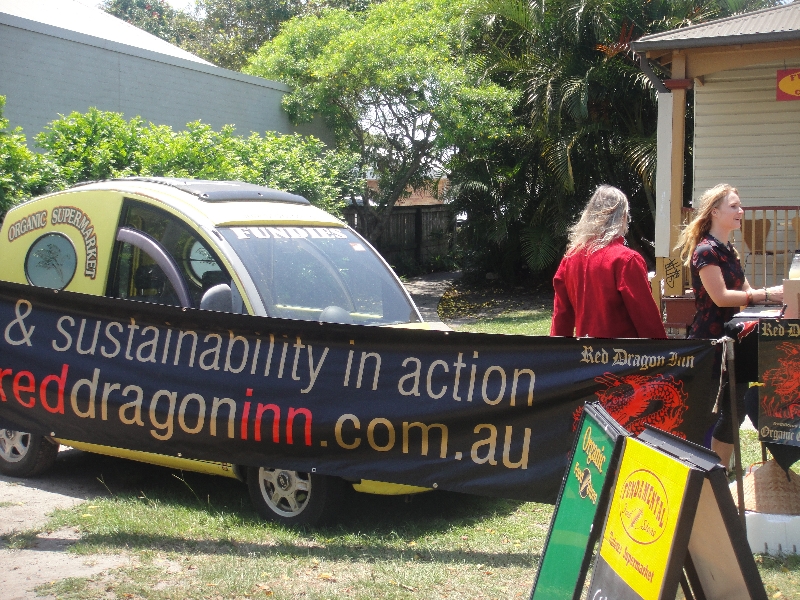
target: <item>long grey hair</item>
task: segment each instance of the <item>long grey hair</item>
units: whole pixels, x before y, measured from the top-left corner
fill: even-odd
[[[615,239],[626,234],[628,230],[629,216],[629,206],[627,197],[622,191],[615,187],[607,185],[600,185],[589,200],[579,220],[569,230],[569,244],[567,250],[567,255],[583,250],[590,253],[606,247]]]

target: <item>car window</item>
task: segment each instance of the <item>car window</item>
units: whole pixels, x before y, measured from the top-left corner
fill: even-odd
[[[163,304],[181,306],[180,297],[168,276],[154,258],[144,249],[130,243],[124,242],[118,250],[118,267],[112,292],[108,294],[114,297]]]
[[[317,320],[364,324],[406,323],[420,320],[397,280],[370,246],[352,232],[342,228],[302,227],[230,227],[219,230],[235,250],[249,272],[260,294],[270,316],[307,320]]]
[[[120,226],[142,232],[157,242],[175,264],[183,277],[193,306],[199,307],[203,294],[210,288],[220,283],[231,284],[231,277],[221,264],[213,250],[179,219],[162,210],[130,200],[125,201]],[[146,250],[130,243],[118,241],[107,295],[111,296],[180,306],[179,296],[163,270]]]

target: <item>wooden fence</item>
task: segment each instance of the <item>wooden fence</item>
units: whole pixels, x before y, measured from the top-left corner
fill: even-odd
[[[445,205],[426,205],[422,206],[394,206],[390,219],[381,236],[374,244],[376,248],[390,264],[424,264],[434,257],[446,254],[450,251],[453,236],[454,220],[451,209]],[[343,212],[347,223],[367,239],[376,226],[375,219],[363,219],[355,207],[347,206]]]

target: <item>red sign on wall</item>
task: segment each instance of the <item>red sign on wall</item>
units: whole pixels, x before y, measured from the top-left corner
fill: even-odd
[[[777,71],[776,94],[776,101],[800,100],[800,69],[786,69]]]

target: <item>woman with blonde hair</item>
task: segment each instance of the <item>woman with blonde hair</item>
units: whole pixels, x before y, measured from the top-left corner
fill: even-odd
[[[610,338],[667,338],[658,309],[651,294],[645,261],[639,254],[624,244],[624,237],[628,230],[629,216],[628,199],[622,191],[612,186],[602,185],[594,192],[577,223],[570,228],[568,249],[553,280],[555,295],[550,336]]]
[[[757,289],[752,288],[745,277],[738,254],[728,239],[733,230],[740,229],[744,213],[737,189],[728,184],[720,184],[704,192],[697,202],[694,219],[683,229],[675,249],[680,251],[681,260],[690,268],[697,312],[688,332],[688,338],[718,338],[724,336],[724,324],[731,319],[741,306],[767,302],[781,303],[783,298],[782,286]],[[730,414],[730,400],[726,386],[721,405],[720,414],[713,432],[711,447],[720,457],[722,463],[727,469],[733,449],[732,424]],[[719,379],[722,357],[719,345],[714,365],[714,378]],[[743,406],[738,413],[743,418],[745,413]]]

